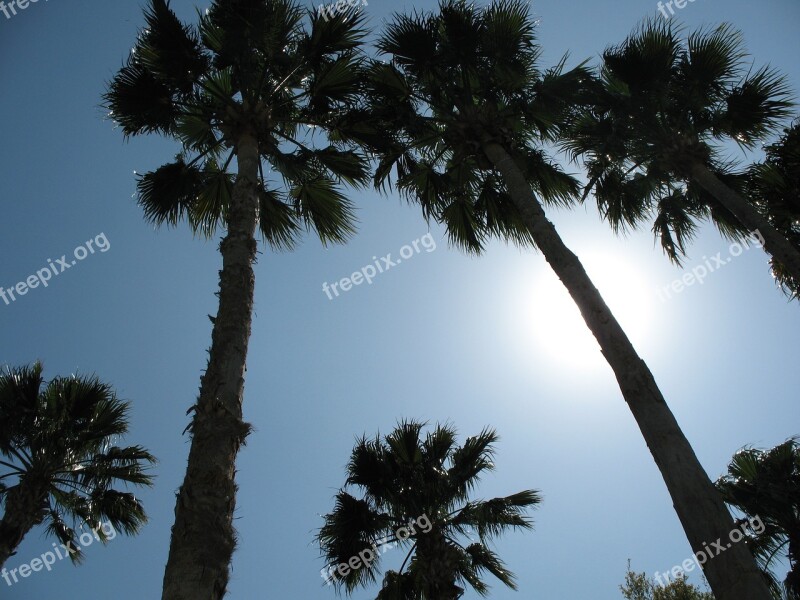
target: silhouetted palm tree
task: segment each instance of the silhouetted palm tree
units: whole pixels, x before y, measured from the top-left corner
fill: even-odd
[[[760,211],[769,219],[770,223],[800,249],[800,118],[790,128],[786,129],[780,140],[766,147],[766,157],[765,161],[752,166],[748,173],[749,177],[749,192]],[[800,299],[800,280],[795,279],[780,262],[772,260],[772,270],[777,282],[790,298]]]
[[[89,527],[103,541],[107,539],[106,524],[129,535],[136,534],[147,519],[141,503],[133,494],[115,489],[120,483],[146,487],[152,485],[152,476],[146,472],[147,465],[156,462],[151,454],[140,446],[120,447],[116,445],[118,438],[128,432],[129,404],[118,399],[110,386],[93,377],[57,377],[46,383],[42,377],[42,365],[37,363],[30,367],[8,368],[0,376],[0,456],[0,502],[4,508],[0,523],[0,567],[12,555],[27,533],[39,524],[46,524],[48,534],[53,536],[67,549],[63,552],[76,562],[82,559],[81,546],[77,541],[76,524]]]
[[[648,367],[639,356],[574,253],[569,250],[545,214],[542,203],[569,203],[578,195],[579,185],[554,164],[544,149],[557,138],[572,102],[585,102],[592,91],[587,71],[583,66],[564,73],[563,64],[542,74],[537,64],[540,49],[536,43],[527,1],[497,1],[480,8],[459,0],[442,1],[439,13],[394,17],[377,46],[391,61],[372,65],[371,117],[379,122],[385,140],[374,149],[381,161],[375,178],[380,186],[395,172],[397,189],[422,206],[424,214],[446,224],[451,241],[478,253],[491,235],[538,248],[569,292],[615,374],[621,390],[662,475],[693,550],[699,552],[709,540],[726,537],[735,524],[671,412]],[[763,599],[770,595],[747,548],[733,548],[706,564],[707,575],[718,600]]]
[[[526,508],[537,506],[541,499],[536,491],[526,490],[507,497],[472,501],[471,496],[483,472],[494,470],[493,455],[498,436],[490,428],[466,440],[463,446],[457,446],[454,427],[438,425],[422,439],[423,422],[402,422],[385,438],[361,438],[353,450],[347,469],[346,487],[337,494],[335,511],[327,515],[318,536],[320,547],[328,563],[330,580],[348,592],[375,581],[381,554],[390,546],[399,545],[408,551],[399,571],[386,572],[378,600],[457,600],[465,591],[459,584],[468,584],[483,596],[490,588],[480,579],[484,572],[491,573],[507,586],[516,589],[513,576],[487,543],[511,528],[531,529],[533,523],[524,515]],[[360,559],[359,567],[336,570],[341,565],[347,565],[354,557]],[[347,487],[357,487],[364,496],[359,499],[348,492]]]
[[[139,202],[150,222],[173,225],[185,219],[193,229],[211,237],[219,226],[227,232],[221,243],[222,267],[220,272],[218,313],[214,320],[209,358],[191,423],[192,442],[186,474],[177,501],[163,596],[164,600],[212,600],[224,597],[234,545],[235,458],[250,428],[241,420],[244,378],[253,307],[256,228],[273,248],[291,248],[304,229],[316,231],[323,243],[344,241],[353,231],[353,208],[341,190],[342,181],[353,185],[368,180],[364,159],[352,149],[341,127],[325,142],[324,133],[354,102],[359,91],[363,18],[352,8],[324,18],[290,0],[214,0],[195,28],[181,23],[164,0],[152,0],[145,14],[146,23],[127,62],[110,83],[105,99],[112,116],[127,136],[158,133],[180,142],[181,152],[175,160],[138,179]],[[228,169],[235,157],[238,165],[234,175]]]
[[[791,439],[767,451],[751,448],[746,448],[736,453],[728,467],[728,473],[720,478],[716,484],[726,502],[746,515],[749,519],[758,521],[760,531],[755,530],[749,544],[771,584],[775,597],[790,600],[800,600],[800,444],[797,439]],[[790,569],[782,587],[771,573],[775,559],[785,555],[789,559]]]
[[[589,178],[583,198],[593,191],[600,211],[616,231],[653,220],[653,230],[670,259],[678,263],[700,220],[710,218],[726,236],[737,237],[756,230],[763,236],[765,249],[792,275],[800,277],[800,249],[788,241],[744,194],[745,178],[735,170],[720,142],[733,141],[745,148],[752,148],[769,136],[789,113],[791,105],[785,79],[767,67],[749,72],[741,34],[726,24],[710,30],[698,30],[682,41],[682,31],[671,22],[658,19],[648,21],[618,46],[605,50],[593,100],[574,117],[565,144],[574,158],[583,157]]]

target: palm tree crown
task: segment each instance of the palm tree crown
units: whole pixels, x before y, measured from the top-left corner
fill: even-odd
[[[135,534],[147,520],[141,502],[132,494],[114,488],[120,483],[150,487],[153,477],[146,472],[146,466],[155,462],[153,456],[140,446],[119,447],[115,441],[128,432],[129,404],[117,398],[110,386],[93,377],[58,377],[44,384],[41,363],[28,367],[8,369],[0,377],[0,453],[4,457],[0,479],[0,495],[5,511],[0,527],[0,563],[4,562],[32,527],[41,523],[47,523],[47,532],[71,550],[70,555],[75,562],[81,559],[80,545],[76,543],[76,523],[88,526],[105,536],[100,526],[104,522],[127,534]]]
[[[209,236],[226,221],[235,177],[227,170],[244,139],[254,138],[258,147],[258,223],[264,239],[275,248],[291,247],[304,227],[315,230],[323,241],[343,242],[353,230],[352,205],[339,187],[341,182],[356,184],[367,180],[364,158],[349,147],[345,131],[340,129],[319,149],[311,138],[315,129],[330,129],[355,101],[362,59],[358,48],[365,34],[362,15],[350,10],[328,20],[287,0],[215,0],[196,28],[180,22],[164,0],[153,0],[145,13],[146,25],[126,63],[110,83],[104,99],[113,119],[127,136],[159,133],[178,141],[183,149],[173,161],[138,178],[139,201],[147,217],[157,224],[173,225],[185,218],[193,228]],[[308,15],[312,28],[307,32],[302,21]]]
[[[577,111],[563,143],[575,159],[583,157],[589,178],[583,198],[593,191],[600,211],[615,231],[638,226],[651,219],[653,230],[668,258],[679,264],[699,220],[710,218],[726,236],[739,237],[749,232],[743,218],[698,176],[697,169],[705,170],[734,192],[742,192],[744,179],[726,155],[725,142],[732,142],[750,150],[777,128],[789,112],[791,104],[785,79],[768,67],[749,71],[741,34],[728,25],[693,32],[683,41],[681,29],[671,21],[647,20],[620,45],[606,49],[592,101]]]
[[[554,138],[564,111],[582,93],[581,81],[589,76],[582,66],[565,73],[562,64],[543,72],[538,65],[539,51],[526,1],[495,2],[484,9],[460,0],[442,1],[438,14],[397,15],[378,42],[378,49],[392,58],[390,63],[375,63],[371,70],[370,107],[386,133],[378,152],[381,160],[375,177],[376,184],[385,184],[394,170],[398,189],[420,204],[425,215],[444,222],[452,242],[472,252],[480,252],[490,236],[530,246],[534,241],[496,170],[480,147],[486,139],[502,142],[544,202],[567,203],[579,193],[576,180],[562,172],[541,146]]]
[[[769,450],[745,448],[735,454],[728,467],[728,472],[715,483],[728,504],[752,519],[758,519],[761,525],[753,538],[749,540],[750,546],[769,580],[776,597],[791,600],[800,600],[800,442],[796,439],[791,439]],[[782,587],[771,573],[775,562],[781,555],[788,557],[790,569]]]
[[[778,141],[766,147],[766,158],[763,162],[753,165],[748,172],[749,192],[759,208],[769,218],[770,222],[796,246],[800,249],[800,117],[787,129]],[[800,280],[797,280],[780,264],[772,260],[772,268],[776,281],[790,298],[800,299]]]
[[[353,450],[347,469],[346,487],[355,487],[363,493],[360,499],[344,489],[337,494],[335,510],[327,515],[318,536],[320,547],[331,568],[329,576],[349,593],[358,586],[375,581],[381,550],[374,551],[374,560],[362,568],[337,573],[336,568],[370,548],[377,549],[382,544],[398,544],[408,551],[400,570],[387,572],[378,598],[387,600],[459,598],[464,589],[456,584],[467,583],[483,596],[489,588],[481,579],[482,572],[489,572],[509,587],[515,588],[513,576],[487,544],[493,538],[512,528],[530,529],[532,525],[524,510],[541,502],[538,493],[529,489],[507,497],[488,500],[470,500],[482,473],[493,470],[494,445],[498,438],[494,431],[486,429],[476,436],[468,438],[462,446],[456,445],[456,432],[452,427],[440,425],[423,437],[423,422],[402,422],[385,438],[361,438]]]

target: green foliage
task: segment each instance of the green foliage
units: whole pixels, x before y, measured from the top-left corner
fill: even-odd
[[[389,58],[389,62],[373,62],[370,71],[367,121],[379,135],[364,138],[379,160],[374,182],[378,188],[394,185],[409,200],[419,204],[425,216],[445,224],[451,242],[471,252],[480,252],[492,235],[523,246],[534,243],[497,170],[489,161],[483,148],[487,143],[500,143],[519,164],[535,193],[543,202],[565,205],[577,198],[578,182],[563,171],[542,148],[556,137],[569,108],[581,99],[589,73],[582,65],[565,72],[564,61],[543,73],[538,64],[540,48],[536,42],[529,3],[516,0],[497,0],[485,7],[459,0],[442,0],[437,13],[426,12],[395,16],[378,42],[378,49]]]
[[[710,592],[704,591],[692,584],[687,583],[684,575],[679,578],[664,585],[658,585],[654,579],[649,579],[645,573],[635,573],[631,571],[629,564],[624,585],[620,589],[625,600],[714,600],[714,596]]]
[[[500,498],[476,501],[470,497],[482,474],[494,469],[493,456],[497,435],[489,428],[467,439],[462,446],[456,445],[456,432],[451,426],[438,426],[423,437],[423,422],[401,422],[388,436],[371,439],[362,436],[353,450],[347,468],[345,488],[337,492],[334,511],[327,515],[316,539],[330,569],[345,563],[365,550],[385,544],[398,544],[408,552],[399,572],[391,570],[385,574],[379,598],[384,600],[413,599],[432,597],[450,598],[442,590],[458,593],[457,583],[467,583],[483,596],[490,588],[480,579],[484,572],[489,572],[510,588],[515,588],[514,577],[487,544],[494,538],[511,529],[529,529],[533,526],[525,511],[538,505],[540,498],[537,492],[528,490]],[[332,574],[333,583],[349,592],[375,581],[381,558],[379,549],[374,561],[343,576]],[[398,530],[425,516],[429,526],[417,527],[408,539],[398,538]],[[347,489],[355,487],[362,493],[360,498],[351,494]]]
[[[776,599],[800,600],[800,443],[797,438],[793,438],[769,450],[745,448],[736,453],[729,464],[727,473],[716,482],[717,489],[721,492],[725,501],[750,519],[761,524],[748,541],[748,545],[758,561]],[[772,572],[777,558],[782,556],[788,558],[790,568],[782,586]]]
[[[259,232],[273,248],[292,248],[303,231],[314,230],[323,242],[343,242],[353,233],[355,220],[351,202],[341,189],[344,184],[359,186],[369,181],[366,158],[357,152],[350,128],[342,122],[358,107],[364,76],[364,59],[360,46],[366,34],[362,15],[353,8],[327,20],[289,0],[216,0],[195,26],[180,23],[166,0],[151,0],[145,12],[146,24],[125,64],[108,85],[104,100],[110,116],[128,137],[159,132],[181,144],[176,160],[138,178],[138,200],[147,219],[155,224],[173,226],[186,219],[195,232],[211,237],[226,221],[236,175],[228,171],[242,138],[255,139],[259,153]],[[333,134],[318,147],[328,131]]]
[[[764,162],[753,165],[749,171],[749,192],[757,206],[775,228],[791,241],[796,247],[800,248],[800,118],[786,129],[778,141],[766,147],[766,158]],[[800,299],[800,281],[796,281],[781,264],[773,260],[771,266],[777,283],[789,298]]]
[[[699,221],[710,218],[725,237],[740,239],[749,232],[715,198],[693,181],[692,166],[704,165],[735,192],[746,193],[747,177],[725,158],[723,143],[732,141],[745,148],[753,148],[777,129],[788,115],[792,104],[785,78],[770,68],[753,69],[748,63],[741,34],[728,25],[694,31],[685,38],[683,30],[670,21],[658,18],[646,21],[621,44],[606,49],[590,101],[573,112],[562,145],[574,160],[583,159],[589,180],[584,189],[584,199],[593,192],[601,215],[618,233],[652,220],[653,230],[668,258],[679,265]]]
[[[115,490],[116,485],[150,486],[153,481],[146,467],[155,462],[154,457],[141,446],[119,447],[115,442],[128,432],[129,404],[118,399],[110,386],[93,377],[58,377],[46,383],[42,377],[42,365],[37,363],[29,367],[8,368],[0,376],[0,453],[6,460],[0,460],[0,502],[5,503],[9,495],[23,481],[44,486],[47,491],[41,515],[49,533],[65,545],[70,544],[79,551],[70,554],[74,562],[82,559],[75,526],[84,525],[96,530],[103,522],[110,522],[114,528],[128,534],[136,534],[147,519],[141,503],[132,493]]]

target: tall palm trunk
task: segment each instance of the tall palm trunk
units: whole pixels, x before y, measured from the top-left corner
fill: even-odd
[[[47,497],[47,485],[22,478],[19,483],[7,492],[5,502],[3,518],[0,522],[0,568],[11,557],[27,533],[42,521],[44,513],[44,507]]]
[[[746,227],[752,232],[757,231],[763,236],[765,249],[775,260],[783,265],[787,271],[796,281],[800,281],[800,250],[792,244],[789,240],[770,224],[768,220],[756,210],[754,206],[739,194],[728,186],[703,164],[699,162],[694,162],[691,168],[691,174],[695,181],[718,201]]]
[[[484,152],[503,177],[513,202],[520,212],[537,245],[578,306],[585,322],[597,340],[606,359],[612,368],[625,399],[655,460],[672,498],[675,509],[694,552],[699,553],[719,539],[725,546],[735,525],[720,496],[712,484],[666,403],[649,369],[640,357],[587,274],[576,255],[567,248],[535,197],[521,170],[501,145],[487,138],[482,143]],[[737,543],[706,563],[703,569],[717,600],[771,600],[770,593],[758,570],[754,559],[744,543]]]
[[[229,567],[235,545],[235,531],[232,523],[235,504],[235,458],[250,428],[242,421],[242,403],[247,350],[251,326],[254,292],[254,275],[252,266],[256,258],[257,184],[259,154],[256,138],[245,133],[238,138],[237,148],[238,174],[232,195],[228,216],[228,231],[220,246],[223,264],[220,274],[218,314],[213,323],[212,340],[207,369],[201,380],[200,392],[191,425],[192,441],[185,478],[177,498],[170,549],[163,582],[163,600],[219,600],[225,595],[229,576]]]

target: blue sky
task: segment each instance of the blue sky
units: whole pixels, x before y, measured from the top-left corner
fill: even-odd
[[[239,495],[236,518],[240,544],[233,563],[230,598],[334,598],[318,574],[323,565],[312,538],[344,477],[343,470],[356,435],[388,431],[401,417],[453,422],[465,438],[489,424],[500,432],[496,472],[485,479],[477,494],[486,498],[534,487],[545,499],[535,514],[536,531],[508,535],[496,547],[518,577],[519,593],[493,586],[492,597],[617,600],[628,558],[636,571],[665,571],[692,555],[661,478],[609,371],[593,348],[573,349],[581,330],[540,255],[495,243],[478,259],[448,248],[442,228],[424,223],[417,209],[395,196],[354,191],[360,223],[358,235],[348,245],[324,248],[311,237],[293,253],[275,254],[263,247],[256,269],[256,302],[246,384],[245,415],[255,429],[238,461]],[[95,372],[133,403],[132,431],[126,442],[145,445],[159,458],[156,487],[141,494],[151,520],[140,536],[88,547],[86,564],[75,569],[64,560],[9,587],[0,579],[0,599],[21,600],[69,597],[129,600],[159,597],[177,489],[184,473],[189,438],[181,435],[205,365],[220,262],[216,240],[195,239],[187,228],[155,230],[145,223],[133,197],[135,176],[172,158],[174,145],[156,138],[125,141],[99,107],[103,86],[121,65],[142,22],[140,1],[44,0],[0,21],[0,202],[0,285],[6,289],[102,234],[109,245],[7,305],[0,300],[0,364],[18,365],[42,359],[46,376]],[[799,432],[796,378],[800,315],[773,286],[764,253],[754,247],[732,257],[728,242],[706,226],[691,247],[687,270],[720,253],[726,265],[665,301],[657,293],[684,272],[669,264],[647,230],[616,239],[589,204],[571,211],[548,211],[568,244],[580,255],[632,336],[711,478],[721,475],[731,455],[743,445],[772,446]],[[728,21],[742,30],[756,65],[768,62],[788,75],[793,90],[800,90],[800,7],[795,0],[697,0],[676,13],[691,28]],[[600,2],[543,0],[532,3],[547,66],[569,50],[573,64],[623,39],[642,17],[656,14],[655,1]],[[420,252],[374,280],[329,300],[321,288],[431,232],[437,249]],[[363,8],[377,27],[395,10],[434,7],[429,0],[399,3],[372,0]],[[52,542],[36,529],[5,566],[11,569],[49,550]],[[172,5],[183,19],[194,19],[196,0],[173,0]],[[354,593],[356,599],[373,598],[376,588]],[[397,552],[385,555],[388,566],[403,559]]]

